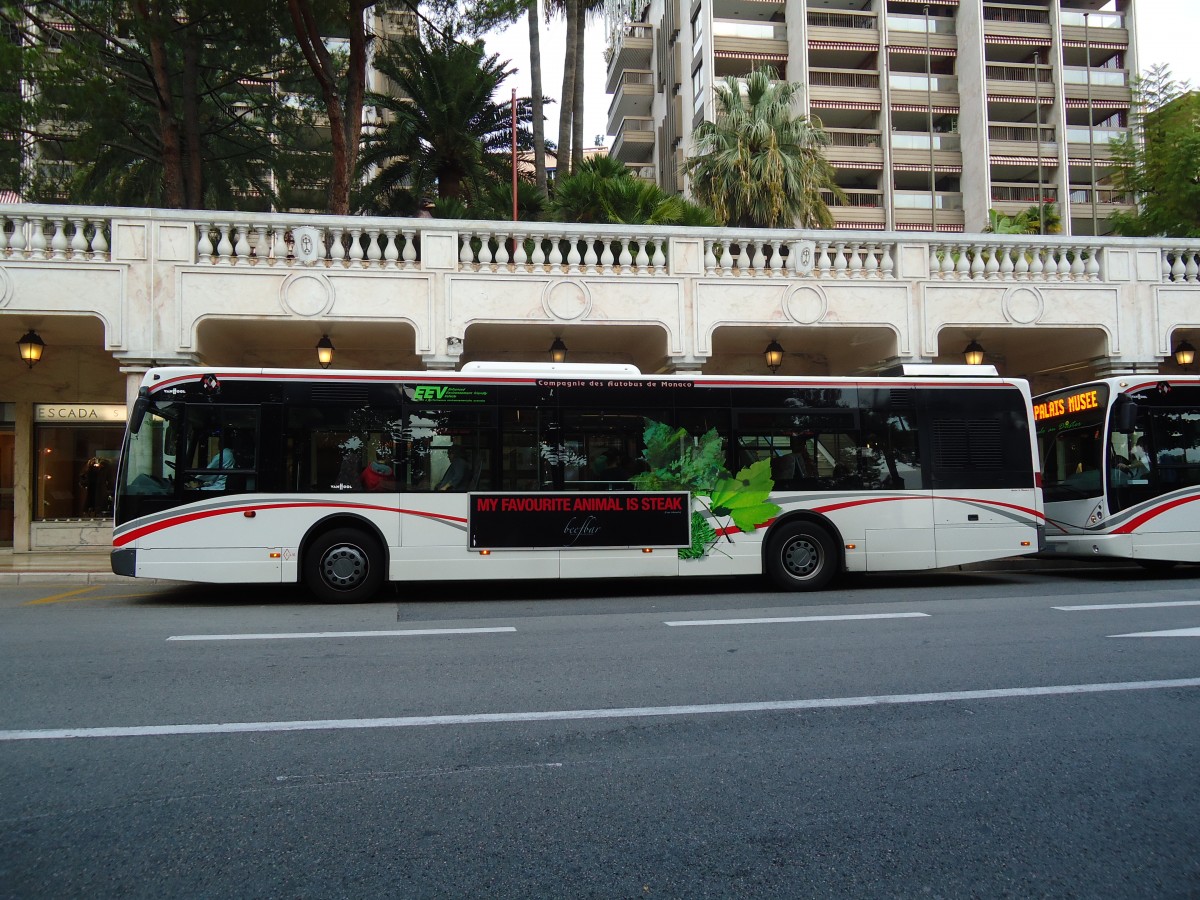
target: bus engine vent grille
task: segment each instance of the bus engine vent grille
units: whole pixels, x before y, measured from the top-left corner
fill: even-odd
[[[1003,467],[1001,424],[995,420],[940,420],[934,422],[933,443],[935,465],[947,469],[999,469]]]
[[[332,383],[318,383],[311,386],[311,401],[318,403],[330,403],[367,405],[369,400],[367,385]]]

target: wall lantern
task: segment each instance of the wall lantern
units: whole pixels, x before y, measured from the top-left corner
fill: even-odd
[[[34,330],[30,330],[18,340],[18,344],[21,358],[30,369],[41,359],[45,346],[43,341]]]
[[[327,334],[323,336],[316,346],[318,361],[322,368],[329,368],[332,363],[335,348]]]
[[[554,363],[564,363],[567,355],[567,347],[560,337],[556,337],[549,349],[550,360]]]
[[[764,358],[767,366],[774,375],[782,363],[784,355],[784,350],[780,344],[773,339],[766,348],[764,352]]]
[[[1174,358],[1177,364],[1181,366],[1189,366],[1194,362],[1195,356],[1195,347],[1185,340],[1182,340],[1176,347],[1173,353]]]
[[[984,357],[984,349],[977,341],[973,340],[965,347],[963,353],[965,361],[968,365],[978,365],[982,364]]]

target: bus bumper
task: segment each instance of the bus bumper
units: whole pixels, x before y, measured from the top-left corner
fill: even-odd
[[[114,574],[131,577],[136,576],[136,548],[120,548],[111,551],[111,569]]]

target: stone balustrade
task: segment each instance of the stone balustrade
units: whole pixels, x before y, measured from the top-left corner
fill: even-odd
[[[954,329],[946,344],[983,330],[1075,335],[1089,328],[1096,340],[1068,351],[1144,370],[1168,359],[1174,342],[1200,331],[1200,240],[861,231],[814,231],[450,220],[14,205],[0,207],[0,316],[19,312],[32,325],[39,315],[99,318],[105,326],[105,349],[122,361],[214,358],[201,329],[223,321],[252,341],[254,326],[309,323],[321,331],[346,323],[396,322],[412,330],[409,350],[385,359],[445,368],[456,366],[475,326],[541,325],[543,333],[585,326],[647,327],[667,337],[656,367],[717,368],[721,329],[758,329],[764,335],[786,329],[855,329],[891,337],[869,350],[878,359],[928,359],[946,355],[939,334]],[[870,359],[849,357],[828,366],[842,372],[872,363]]]

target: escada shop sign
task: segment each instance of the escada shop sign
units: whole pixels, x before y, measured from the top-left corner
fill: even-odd
[[[34,422],[92,423],[97,424],[124,423],[127,419],[127,410],[125,404],[34,404]]]

